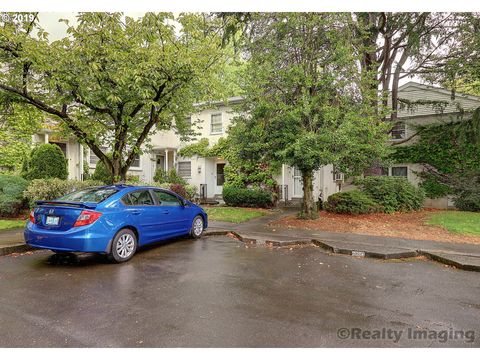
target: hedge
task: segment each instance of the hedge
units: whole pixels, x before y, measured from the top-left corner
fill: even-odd
[[[28,181],[19,176],[7,175],[0,175],[0,216],[5,217],[14,217],[18,216],[22,209],[24,208],[25,204],[23,193],[28,185]]]
[[[77,190],[79,190],[90,187],[103,185],[103,182],[92,180],[83,181],[73,180],[49,179],[36,179],[31,181],[27,189],[23,192],[23,196],[28,200],[30,207],[34,206],[36,200],[52,200]]]
[[[362,214],[368,214],[383,211],[383,207],[373,200],[370,196],[359,190],[351,190],[353,191],[340,192],[330,195],[324,205],[326,211],[343,214],[351,214],[355,215]]]
[[[33,149],[30,155],[30,159],[24,164],[23,171],[23,177],[30,180],[37,179],[45,179],[50,178],[67,179],[68,175],[67,165],[67,161],[62,151],[58,145],[54,144],[42,144]]]
[[[271,192],[267,191],[257,188],[242,188],[230,186],[224,186],[223,191],[223,199],[228,206],[250,207],[254,207],[267,208],[273,206],[273,196]]]
[[[406,178],[401,177],[373,176],[369,176],[362,179],[358,179],[355,183],[357,185],[368,195],[380,205],[381,205],[386,213],[416,211],[421,209],[425,197],[423,190],[412,185]]]

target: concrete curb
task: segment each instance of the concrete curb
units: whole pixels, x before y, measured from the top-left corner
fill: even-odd
[[[477,261],[477,264],[469,263],[468,259],[469,255],[447,254],[437,253],[429,251],[425,251],[419,250],[418,253],[424,256],[433,261],[434,261],[463,270],[480,272],[480,261]],[[454,257],[464,257],[464,263],[451,258]]]
[[[13,245],[9,245],[0,247],[0,256],[8,255],[14,253],[21,253],[35,250],[37,250],[33,248],[26,244],[15,244]]]
[[[233,235],[237,240],[247,244],[254,244],[261,243],[268,247],[275,247],[279,248],[297,245],[307,245],[311,244],[334,254],[339,254],[348,255],[356,257],[386,260],[402,259],[413,258],[421,256],[425,256],[429,260],[445,264],[463,270],[480,272],[480,257],[471,256],[464,254],[445,254],[422,250],[398,249],[390,249],[386,248],[386,251],[382,252],[367,250],[361,250],[361,248],[352,248],[337,246],[333,246],[319,239],[303,240],[301,239],[289,241],[267,240],[260,242],[256,238],[249,236],[245,236],[233,231],[221,230],[223,231],[208,231],[204,233],[205,236],[226,235]],[[463,262],[457,259],[462,258]]]

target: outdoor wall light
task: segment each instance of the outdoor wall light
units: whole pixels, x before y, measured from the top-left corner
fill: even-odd
[[[200,164],[198,167],[198,173],[201,174],[202,170],[202,168]]]

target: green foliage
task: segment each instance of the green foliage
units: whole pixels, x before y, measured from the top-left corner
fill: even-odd
[[[195,130],[183,124],[174,124],[173,119],[183,118],[188,114],[195,112],[194,103],[206,98],[218,98],[222,84],[218,75],[231,53],[225,49],[222,35],[224,25],[220,18],[200,13],[145,13],[142,17],[134,18],[118,13],[89,12],[78,14],[76,23],[65,22],[66,36],[52,42],[37,20],[33,22],[7,22],[0,29],[0,62],[3,66],[0,82],[0,92],[15,100],[35,107],[57,120],[64,131],[76,136],[79,142],[99,152],[102,144],[111,143],[114,150],[111,158],[99,157],[111,165],[107,167],[114,177],[124,178],[135,157],[149,141],[151,135],[156,131],[165,131],[173,128],[184,139],[190,139]]]
[[[225,180],[225,186],[231,185],[237,187],[259,187],[266,190],[273,191],[276,185],[274,177],[277,167],[262,162],[262,158],[263,150],[255,153],[248,146],[240,124],[237,126],[231,129],[227,138],[220,138],[217,143],[210,147],[209,140],[204,138],[195,143],[186,146],[179,151],[179,155],[185,157],[199,156],[204,157],[221,157],[229,162],[224,168]],[[251,152],[246,156],[246,148]]]
[[[359,98],[357,91],[363,89],[362,77],[356,64],[359,60],[350,40],[352,36],[351,29],[348,25],[350,14],[314,13],[275,13],[255,15],[249,36],[250,41],[246,50],[250,55],[243,81],[245,99],[240,113],[249,115],[239,116],[233,123],[232,132],[238,126],[241,130],[233,139],[238,145],[241,158],[251,158],[262,164],[270,164],[278,168],[283,164],[295,166],[304,174],[304,185],[310,188],[312,179],[310,175],[324,165],[333,164],[346,175],[357,174],[370,165],[373,159],[382,158],[386,153],[386,125],[378,120],[376,104],[366,97]],[[316,217],[313,196],[311,192],[304,191],[303,206],[306,218]]]
[[[480,190],[480,142],[478,136],[480,132],[480,109],[477,109],[470,119],[465,119],[459,122],[452,122],[444,124],[436,124],[417,127],[416,131],[420,132],[420,139],[413,145],[397,147],[392,155],[392,160],[398,163],[418,163],[423,164],[423,170],[417,174],[421,179],[421,186],[425,191],[427,197],[436,198],[448,195],[453,195],[456,206],[460,209],[471,210],[477,208],[478,200],[478,194]]]
[[[13,172],[19,173],[24,162],[24,159],[28,158],[31,149],[32,137],[39,128],[43,116],[38,110],[18,104],[6,102],[0,105],[0,168],[7,169]]]
[[[327,211],[342,214],[351,214],[355,215],[362,214],[368,214],[378,212],[382,212],[383,208],[367,194],[359,190],[351,190],[353,191],[340,192],[330,195],[324,206]]]
[[[223,199],[228,206],[250,207],[254,207],[267,208],[273,206],[273,197],[272,193],[258,188],[239,188],[232,186],[223,186]]]
[[[98,161],[92,176],[91,177],[92,180],[98,181],[104,184],[111,184],[113,183],[112,174],[107,170],[106,166],[102,161]]]
[[[156,186],[164,189],[168,189],[178,194],[188,200],[192,202],[196,200],[198,190],[196,186],[188,184],[168,183],[154,183],[153,186]]]
[[[0,216],[5,217],[13,217],[17,216],[23,208],[25,204],[23,193],[28,185],[28,181],[19,176],[5,175],[0,175]]]
[[[209,156],[210,151],[209,146],[209,140],[206,138],[202,138],[197,142],[188,145],[179,150],[178,155],[182,157],[191,157],[195,155],[203,157],[205,157]]]
[[[167,172],[162,169],[157,169],[153,178],[154,181],[158,183],[180,184],[184,186],[188,184],[177,172],[175,169],[171,169]]]
[[[421,209],[424,199],[424,193],[422,189],[417,188],[409,182],[406,178],[401,177],[373,176],[369,176],[362,179],[357,179],[355,184],[360,186],[364,193],[368,195],[381,206],[383,207],[383,211],[387,213],[416,211]]]
[[[465,211],[480,212],[480,184],[477,184],[477,187],[473,189],[464,190],[457,194],[456,195],[454,201],[455,206],[460,210]]]
[[[53,200],[69,193],[89,187],[103,185],[103,182],[91,180],[86,181],[70,180],[63,180],[55,178],[48,179],[38,179],[32,180],[22,195],[28,200],[30,207],[34,206],[36,200]]]
[[[67,164],[67,160],[60,147],[55,144],[41,144],[31,150],[30,158],[26,167],[26,171],[23,175],[25,178],[30,180],[37,179],[45,179],[50,178],[67,179],[68,175]]]

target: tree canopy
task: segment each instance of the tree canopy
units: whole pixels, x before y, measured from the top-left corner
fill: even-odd
[[[219,95],[211,93],[216,89],[218,68],[226,58],[222,46],[222,23],[215,17],[203,14],[193,14],[147,13],[139,19],[127,18],[120,13],[80,13],[74,26],[65,21],[68,35],[60,40],[49,42],[47,34],[41,27],[36,16],[31,23],[4,22],[0,28],[0,61],[6,70],[0,73],[0,92],[14,100],[34,107],[42,111],[58,122],[59,126],[72,134],[98,156],[116,180],[125,179],[127,170],[140,152],[147,146],[150,135],[156,131],[174,129],[180,136],[188,138],[193,132],[184,119],[185,115],[193,111],[193,104],[199,100]],[[103,152],[101,146],[107,144],[112,146]]]
[[[233,140],[243,151],[243,156],[247,157],[257,149],[261,149],[261,160],[276,164],[286,164],[297,167],[302,173],[304,194],[302,215],[309,218],[316,216],[312,190],[313,172],[324,165],[335,164],[338,170],[350,174],[357,173],[370,165],[373,158],[381,157],[385,151],[386,128],[376,117],[376,106],[372,106],[371,99],[361,96],[362,80],[361,74],[355,64],[355,54],[351,46],[351,33],[348,27],[344,26],[346,14],[289,14],[277,13],[253,17],[254,24],[246,50],[249,55],[247,69],[244,76],[245,100],[241,113],[246,115],[238,117],[234,125],[243,129]]]

